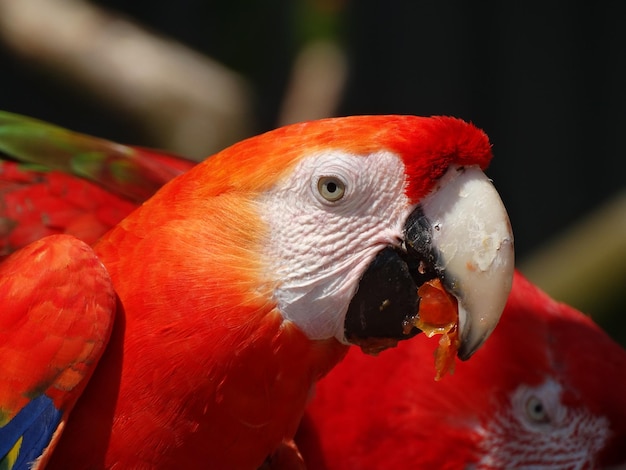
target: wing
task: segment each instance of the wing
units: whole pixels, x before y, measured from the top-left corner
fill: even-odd
[[[137,205],[149,197],[166,182],[194,166],[195,162],[177,156],[142,148],[126,146],[71,131],[26,117],[0,111],[0,158],[0,195],[0,258],[46,235],[67,233],[91,244],[130,213]]]
[[[103,234],[119,222],[138,205],[85,180],[57,171],[37,170],[23,167],[15,162],[0,161],[0,258],[32,242],[49,235],[66,233],[74,236],[90,244],[94,243]]]
[[[191,168],[196,163],[182,157],[158,151],[118,144],[110,141],[78,133],[31,118],[15,114],[0,111],[0,151],[18,161],[41,165],[48,168],[83,177],[101,186],[110,192],[124,197],[136,203],[143,202],[168,181]]]
[[[0,468],[14,469],[29,468],[30,462],[35,462],[34,468],[42,468],[59,437],[69,413],[85,386],[106,346],[111,330],[115,309],[115,294],[107,271],[88,245],[69,235],[54,235],[35,242],[9,256],[0,265],[0,348]]]

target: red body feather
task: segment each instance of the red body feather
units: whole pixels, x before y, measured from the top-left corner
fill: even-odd
[[[129,201],[87,181],[58,171],[39,171],[24,168],[13,162],[2,162],[0,168],[0,256],[8,254],[23,246],[49,235],[64,233],[72,235],[90,244],[94,243],[100,236],[124,218],[136,207],[136,203]]]

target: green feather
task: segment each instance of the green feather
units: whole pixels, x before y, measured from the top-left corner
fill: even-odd
[[[68,130],[45,122],[21,115],[0,111],[0,151],[16,161],[43,166],[45,168],[73,174],[89,180],[114,193],[136,202],[143,201],[169,180],[193,166],[193,162],[184,158],[121,144]]]

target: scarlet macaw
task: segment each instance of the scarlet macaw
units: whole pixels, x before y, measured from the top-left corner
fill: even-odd
[[[517,272],[510,295],[500,322],[490,339],[470,362],[458,365],[454,374],[439,381],[432,380],[432,370],[420,359],[432,349],[429,339],[421,337],[384,352],[374,359],[353,351],[326,377],[317,384],[315,397],[309,406],[296,440],[309,468],[324,470],[358,468],[363,470],[387,468],[444,469],[474,468],[479,470],[508,468],[567,469],[617,468],[626,464],[626,352],[588,317],[568,306],[554,301]]]
[[[48,464],[53,468],[170,467],[256,468],[293,436],[313,384],[343,357],[350,343],[374,353],[416,335],[419,316],[436,307],[437,298],[418,296],[418,287],[439,279],[458,312],[459,355],[467,359],[483,342],[497,322],[510,286],[512,271],[512,238],[508,219],[497,193],[482,172],[492,156],[485,133],[454,118],[421,118],[410,116],[367,116],[324,120],[285,127],[236,144],[174,179],[94,244],[94,254],[105,267],[117,297],[114,326],[105,351],[66,424],[64,414],[59,429],[64,431]],[[47,393],[18,386],[14,393],[36,398]],[[29,347],[28,332],[8,330]],[[12,267],[26,261],[18,253],[7,259]],[[19,409],[5,409],[9,426]],[[38,243],[57,247],[59,237]],[[24,441],[10,449],[19,458]],[[5,289],[0,291],[4,303],[12,291]],[[46,287],[31,283],[29,293]],[[53,300],[63,308],[63,297]]]

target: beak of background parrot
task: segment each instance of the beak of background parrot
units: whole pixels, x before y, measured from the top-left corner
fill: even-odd
[[[480,347],[497,325],[510,291],[514,269],[513,237],[508,216],[499,195],[486,175],[477,167],[454,167],[449,169],[439,181],[437,186],[412,212],[405,223],[403,247],[386,247],[377,255],[360,280],[359,287],[349,306],[344,323],[346,341],[361,347],[367,353],[377,353],[419,333],[420,315],[426,318],[426,310],[432,310],[431,300],[420,296],[417,289],[437,279],[449,297],[454,319],[458,318],[459,358],[466,360]]]

